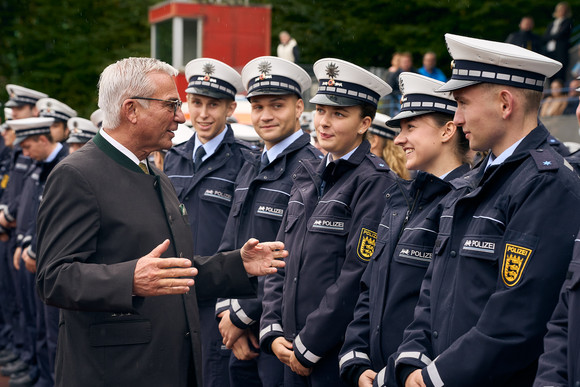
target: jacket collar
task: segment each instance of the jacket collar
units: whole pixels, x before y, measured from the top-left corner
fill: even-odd
[[[116,162],[122,166],[134,172],[139,173],[146,174],[136,164],[112,145],[100,135],[100,132],[98,132],[91,141],[108,156]]]

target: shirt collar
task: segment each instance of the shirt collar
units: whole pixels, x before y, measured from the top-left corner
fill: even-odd
[[[358,146],[346,154],[339,158],[340,159],[348,160],[353,153],[358,149]],[[331,162],[336,160],[332,160],[332,156],[329,152],[328,155],[326,162],[326,166],[327,165]]]
[[[57,142],[55,148],[47,158],[48,159],[44,160],[45,162],[49,163],[53,161],[56,157],[60,151],[63,147],[63,145],[59,142]]]
[[[494,165],[498,165],[502,164],[505,160],[513,154],[518,145],[522,142],[523,138],[513,144],[498,156],[496,157],[492,154],[491,153],[486,166],[486,170],[489,166]]]
[[[101,129],[99,132],[103,138],[119,151],[127,157],[137,165],[139,165],[140,161],[134,153],[133,153],[121,144],[108,134],[105,130]]]
[[[269,162],[271,162],[275,160],[277,156],[283,152],[286,148],[303,135],[303,131],[300,129],[278,143],[272,146],[268,151],[265,146],[262,153],[267,153]]]
[[[204,144],[202,144],[197,135],[197,132],[195,135],[195,143],[193,151],[193,157],[195,157],[195,153],[199,147],[203,145],[203,147],[206,153],[202,158],[202,161],[204,161],[212,155],[217,149],[219,145],[223,140],[225,136],[226,132],[226,126],[217,136],[216,136]]]

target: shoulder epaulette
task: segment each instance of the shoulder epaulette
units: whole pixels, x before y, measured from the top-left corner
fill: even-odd
[[[367,153],[366,156],[373,164],[377,170],[382,171],[387,171],[390,169],[386,162],[381,158],[377,157],[375,154],[371,153]]]
[[[549,171],[558,170],[560,166],[557,158],[555,152],[550,150],[540,148],[529,151],[531,155],[534,160],[539,171]]]

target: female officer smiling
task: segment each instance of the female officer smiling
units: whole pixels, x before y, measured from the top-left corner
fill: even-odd
[[[408,169],[419,171],[413,182],[403,182],[387,193],[388,199],[379,229],[376,250],[361,280],[361,293],[355,309],[354,319],[347,329],[344,345],[340,353],[340,369],[343,379],[353,386],[372,386],[376,376],[378,386],[394,385],[396,381],[385,378],[384,372],[377,375],[387,364],[390,355],[395,352],[402,339],[403,330],[411,321],[423,278],[430,262],[438,228],[438,207],[440,200],[453,188],[449,181],[469,171],[467,156],[469,145],[461,129],[453,124],[453,117],[457,104],[449,93],[434,93],[444,83],[418,74],[403,72],[400,77],[403,100],[401,112],[386,123],[391,127],[401,129],[394,142],[405,151]]]
[[[286,261],[287,270],[274,278],[266,280],[260,336],[262,349],[274,353],[285,365],[285,386],[342,386],[338,371],[338,355],[347,325],[351,321],[358,294],[360,278],[373,252],[381,213],[385,202],[383,191],[396,183],[396,177],[383,160],[370,153],[370,145],[364,137],[374,117],[379,99],[391,91],[390,87],[376,76],[353,64],[337,59],[328,58],[317,61],[313,67],[319,82],[318,92],[310,102],[317,104],[314,122],[320,145],[329,153],[320,164],[303,160],[292,176],[294,184],[288,206],[278,237],[285,241],[290,254]]]

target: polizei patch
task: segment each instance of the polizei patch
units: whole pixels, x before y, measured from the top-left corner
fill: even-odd
[[[502,270],[502,278],[504,283],[509,287],[516,285],[520,281],[521,277],[532,251],[531,249],[507,243],[505,249]]]
[[[366,228],[362,228],[360,233],[358,245],[357,249],[357,253],[360,259],[364,261],[369,261],[374,251],[376,245],[377,233],[373,231]]]

